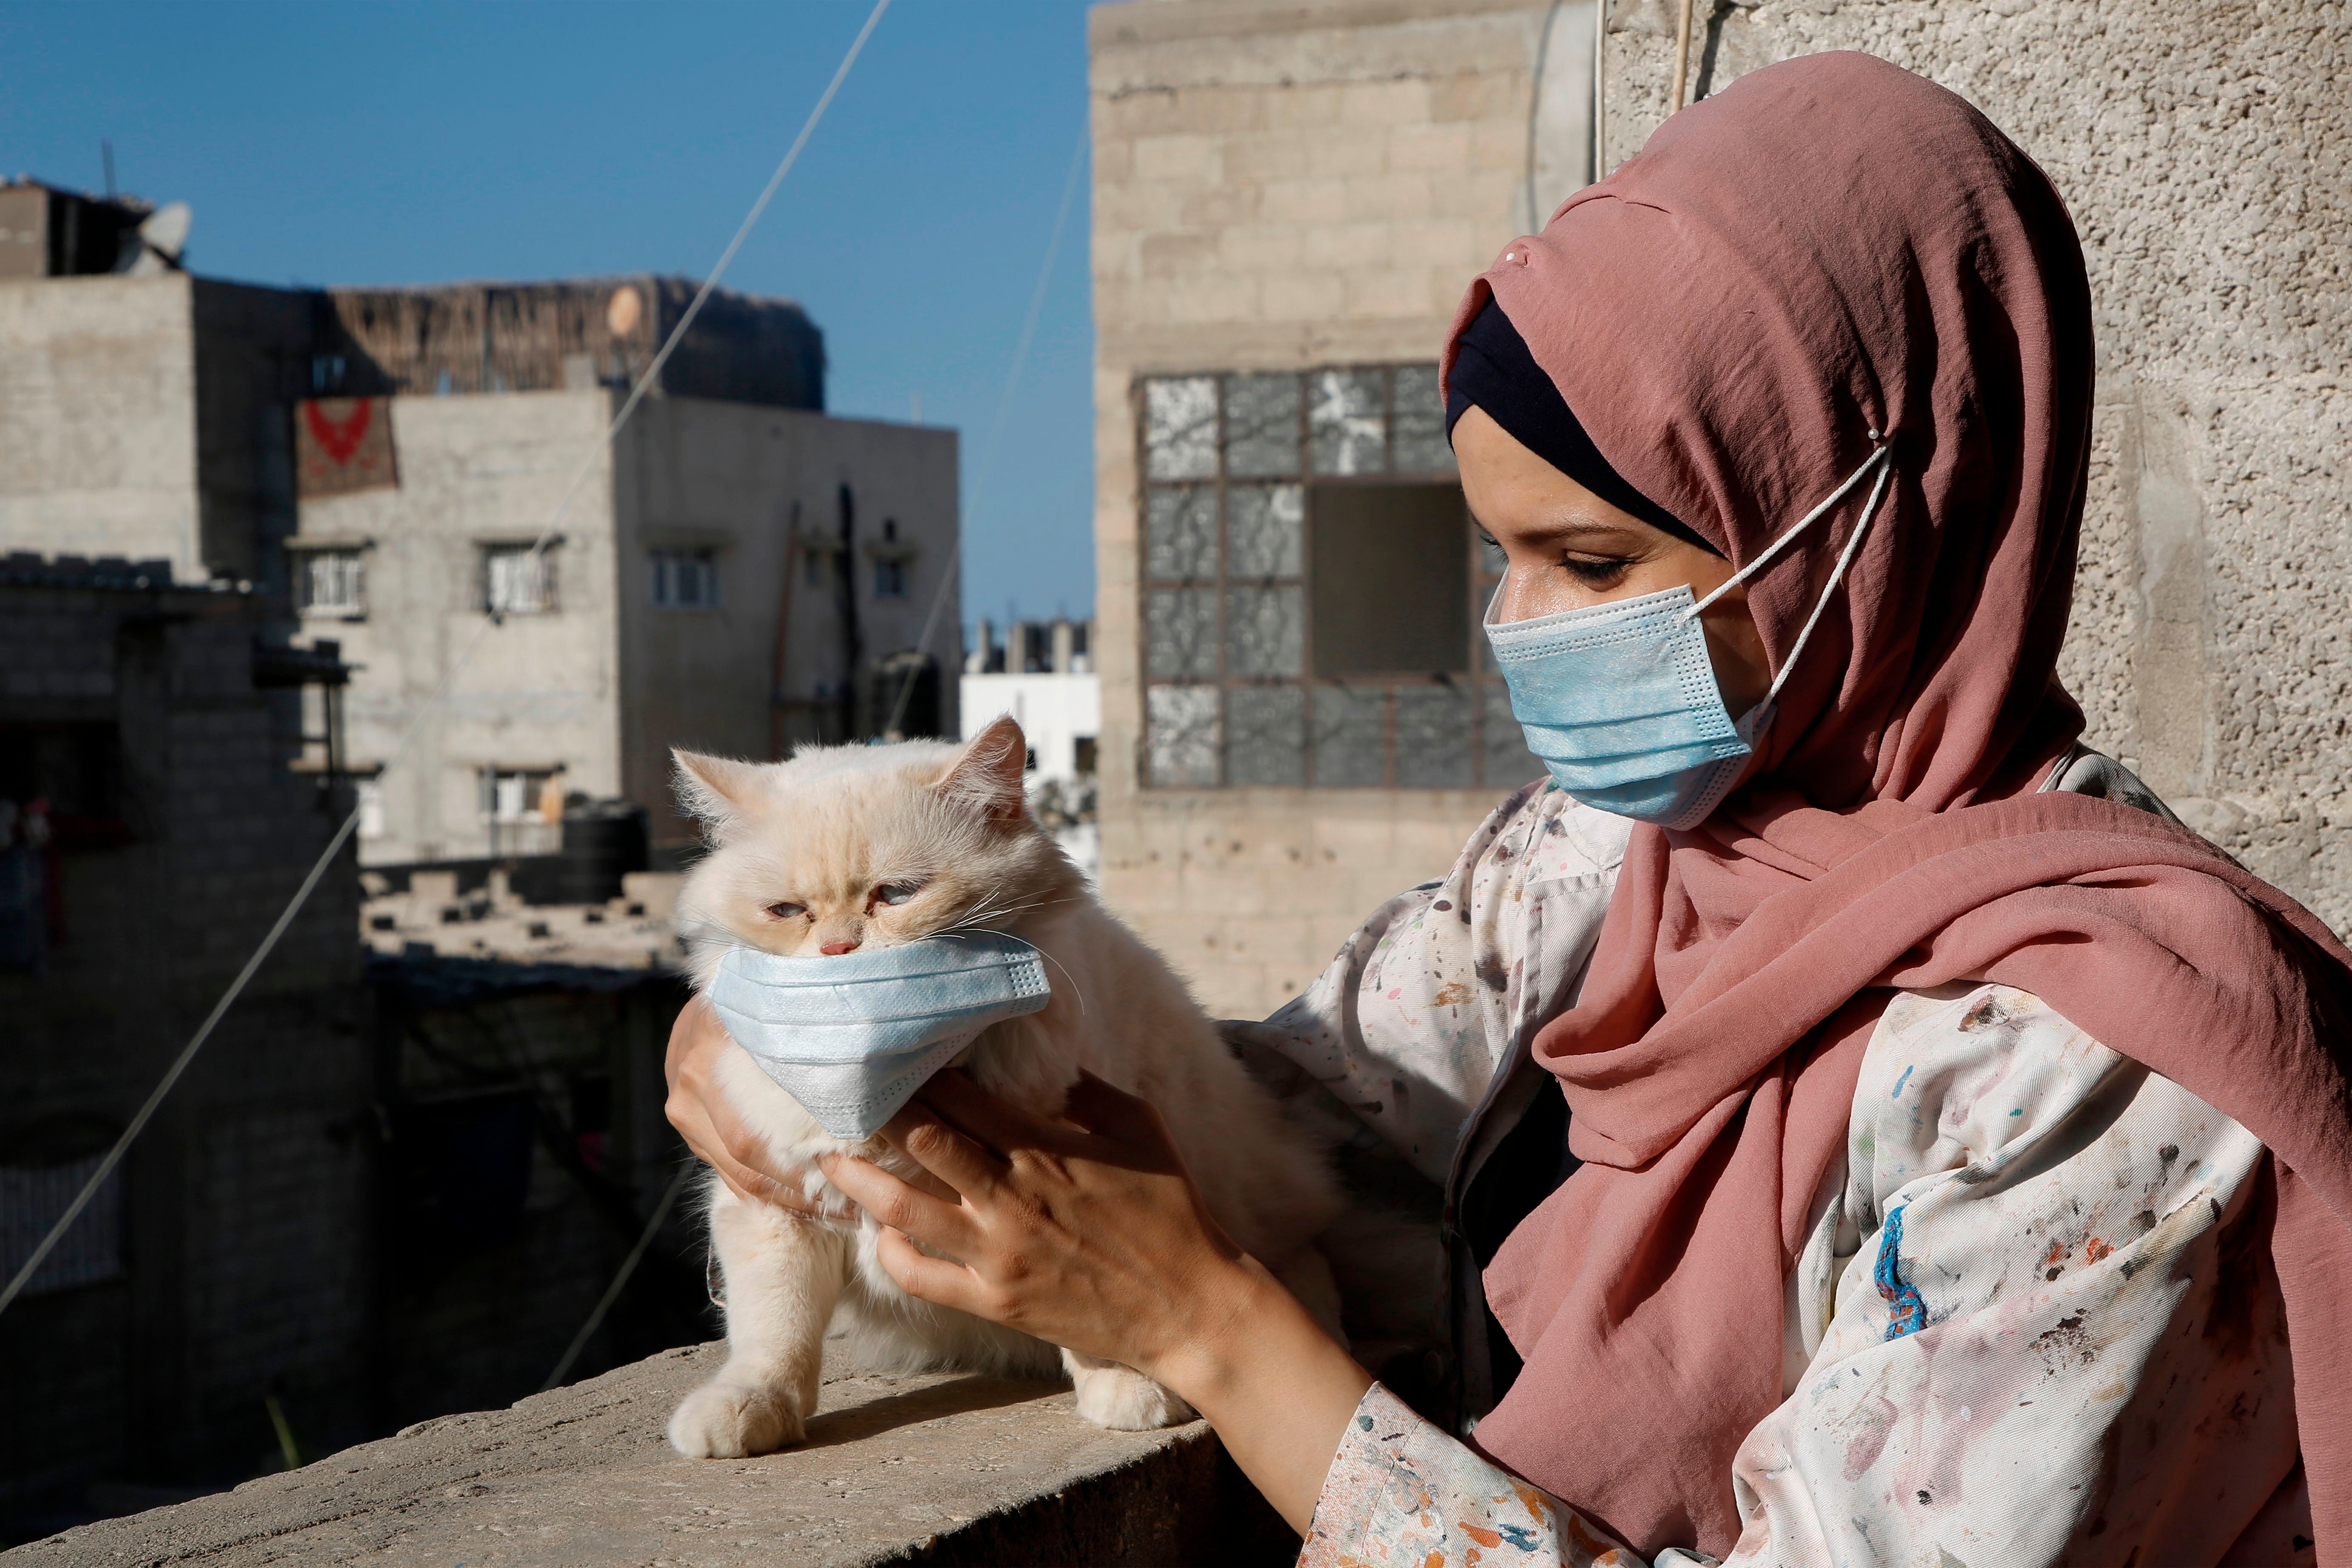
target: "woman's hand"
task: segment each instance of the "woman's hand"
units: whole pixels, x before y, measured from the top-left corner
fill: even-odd
[[[764,1202],[803,1215],[840,1218],[855,1213],[835,1201],[829,1208],[806,1197],[800,1174],[770,1167],[769,1144],[740,1118],[715,1083],[716,1064],[726,1052],[738,1047],[706,999],[697,996],[686,1003],[674,1025],[664,1066],[669,1089],[664,1110],[694,1154],[713,1168],[730,1191],[741,1200]],[[953,1201],[953,1193],[925,1174],[914,1178],[926,1190]]]
[[[1212,1421],[1240,1466],[1303,1535],[1344,1426],[1371,1380],[1259,1263],[1240,1251],[1209,1214],[1156,1110],[1088,1075],[1071,1092],[1062,1121],[1035,1116],[986,1093],[957,1071],[938,1073],[886,1130],[886,1136],[955,1194],[938,1198],[858,1158],[829,1155],[821,1162],[832,1182],[887,1227],[877,1253],[883,1266],[908,1294],[1011,1326],[1060,1346],[1134,1367],[1184,1398]]]
[[[725,1051],[736,1048],[722,1022],[705,999],[698,995],[686,1003],[673,1026],[664,1067],[669,1089],[665,1113],[695,1154],[712,1168],[738,1199],[770,1203],[805,1215],[822,1213],[783,1173],[767,1169],[767,1144],[739,1118],[715,1086],[715,1065]]]
[[[1089,1075],[1071,1090],[1064,1121],[1034,1115],[982,1090],[960,1071],[940,1072],[885,1129],[885,1136],[952,1190],[945,1201],[913,1190],[865,1161],[828,1156],[823,1163],[829,1176],[888,1229],[878,1254],[894,1279],[913,1295],[1000,1322],[1085,1354],[1123,1363],[1154,1376],[1171,1351],[1229,1327],[1224,1321],[1248,1293],[1248,1260],[1210,1216],[1156,1110]],[[908,1237],[956,1260],[925,1256]]]

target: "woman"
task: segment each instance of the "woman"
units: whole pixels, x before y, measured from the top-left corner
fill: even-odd
[[[2175,823],[2126,773],[2074,743],[2082,715],[2055,682],[2083,502],[2094,359],[2084,261],[2061,202],[2033,164],[1960,99],[1868,57],[1832,54],[1769,67],[1668,121],[1640,156],[1507,249],[1465,300],[1446,356],[1449,412],[1465,496],[1509,563],[1489,628],[1518,716],[1556,784],[1506,802],[1444,881],[1395,900],[1267,1030],[1447,1191],[1449,1237],[1501,1333],[1458,1328],[1466,1405],[1499,1400],[1464,1442],[1405,1407],[1206,1221],[1146,1106],[1089,1083],[1059,1125],[1033,1121],[942,1074],[890,1134],[941,1184],[921,1192],[856,1160],[830,1167],[835,1184],[892,1227],[885,1259],[907,1289],[1143,1369],[1192,1403],[1307,1542],[1306,1562],[2288,1563],[2352,1552],[2352,1423],[2339,1303],[2352,1281],[2352,1125],[2342,1026],[2349,955],[2313,917]],[[759,1184],[692,1090],[709,1028],[688,1021],[674,1050],[674,1117],[733,1182]]]

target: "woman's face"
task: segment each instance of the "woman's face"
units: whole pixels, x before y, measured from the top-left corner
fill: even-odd
[[[1537,456],[1475,405],[1457,421],[1452,435],[1462,482],[1473,518],[1506,554],[1506,573],[1491,616],[1496,623],[1515,622],[1687,586],[1701,599],[1730,577],[1732,563],[1612,506]],[[1762,699],[1772,673],[1739,585],[1701,612],[1702,627],[1727,710],[1736,720]]]

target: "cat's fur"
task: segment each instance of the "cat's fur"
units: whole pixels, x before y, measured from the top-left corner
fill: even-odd
[[[1026,812],[1021,784],[1026,741],[1008,717],[961,749],[940,742],[804,749],[787,763],[757,764],[677,752],[681,797],[701,819],[712,849],[682,886],[677,914],[698,989],[707,989],[726,947],[738,942],[780,954],[816,957],[826,945],[890,946],[951,930],[988,928],[1015,934],[1045,952],[1054,994],[1044,1011],[992,1026],[959,1061],[980,1085],[1030,1110],[1057,1112],[1082,1067],[1158,1107],[1217,1222],[1336,1330],[1339,1307],[1328,1268],[1309,1243],[1340,1210],[1336,1185],[1308,1142],[1249,1079],[1168,965],[1102,908],[1066,856]],[[742,1457],[799,1442],[817,1400],[821,1345],[830,1323],[846,1331],[860,1361],[887,1369],[956,1368],[1050,1376],[1058,1360],[1075,1382],[1079,1414],[1107,1427],[1141,1429],[1192,1418],[1183,1402],[1141,1374],[905,1295],[877,1263],[877,1226],[866,1216],[814,1220],[735,1196],[715,1179],[708,1189],[710,1232],[724,1274],[730,1356],[714,1380],[687,1397],[668,1425],[671,1442],[688,1457]],[[801,1172],[804,1192],[847,1211],[812,1162],[824,1150],[851,1151],[903,1173],[914,1168],[879,1137],[855,1143],[832,1138],[746,1054],[730,1048],[716,1080],[731,1108],[766,1138],[775,1169]],[[918,888],[897,905],[877,900],[877,889]],[[776,905],[804,906],[806,914],[772,914]]]

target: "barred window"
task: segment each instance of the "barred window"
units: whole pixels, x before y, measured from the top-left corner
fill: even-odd
[[[1539,775],[1486,648],[1478,620],[1500,574],[1500,560],[1470,526],[1447,440],[1433,363],[1145,379],[1140,384],[1142,664],[1146,684],[1143,779],[1152,786],[1287,785],[1511,788]]]
[[[535,552],[530,545],[486,545],[483,550],[482,600],[484,610],[496,615],[525,615],[551,613],[557,608],[554,546]]]
[[[93,1153],[71,1163],[49,1165],[0,1164],[0,1279],[13,1279],[102,1163],[102,1154]],[[125,1274],[123,1179],[119,1167],[100,1184],[89,1203],[26,1284],[26,1294],[36,1295],[119,1279]]]
[[[304,551],[297,555],[296,585],[301,611],[308,615],[357,618],[365,615],[364,551],[354,548]]]
[[[652,603],[656,607],[688,609],[713,609],[719,605],[719,582],[716,550],[707,549],[690,550],[655,550],[648,552]]]

